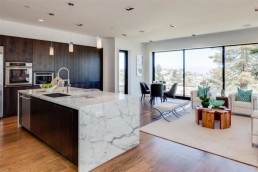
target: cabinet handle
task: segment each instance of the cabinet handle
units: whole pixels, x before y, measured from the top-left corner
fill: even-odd
[[[20,96],[20,98],[23,98],[27,100],[30,100],[30,98],[24,96]]]

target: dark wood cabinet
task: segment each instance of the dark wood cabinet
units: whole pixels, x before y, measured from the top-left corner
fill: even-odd
[[[40,139],[46,143],[75,164],[78,164],[78,111],[73,109],[52,103],[36,98],[31,98],[31,132]]]
[[[48,41],[34,40],[33,41],[33,71],[43,72],[50,71],[54,71],[55,67],[55,54],[54,56],[50,56],[49,53],[49,48],[51,44],[52,43]],[[53,45],[54,47],[54,44]]]
[[[59,137],[58,141],[58,145],[57,150],[62,154],[70,159],[72,159],[73,147],[73,125],[73,116],[75,115],[73,111],[75,110],[67,108],[60,106],[56,106],[55,108],[55,112],[57,116],[58,114],[59,123],[57,129],[58,137]],[[78,141],[78,138],[77,139]]]
[[[102,90],[102,57],[102,50],[96,49],[92,49],[91,53],[89,57],[89,88],[100,88],[98,89]]]
[[[30,123],[31,121],[30,126],[30,131],[37,136],[39,137],[43,136],[41,135],[41,131],[40,129],[42,124],[41,121],[41,114],[43,114],[47,111],[46,108],[45,104],[41,104],[39,99],[31,98],[31,116]]]
[[[49,49],[51,41],[35,40],[24,38],[0,35],[0,46],[4,44],[4,57],[5,62],[33,62],[33,72],[43,72],[47,71],[51,72],[55,72],[55,77],[60,67],[65,67],[69,69],[70,73],[70,82],[73,87],[86,88],[97,88],[102,90],[103,86],[103,49],[98,49],[94,47],[85,46],[79,45],[74,45],[74,52],[70,53],[68,50],[68,43],[61,43],[53,42],[54,50],[54,56],[49,56]],[[5,87],[3,95],[4,103],[4,117],[12,116],[17,115],[17,90],[25,88],[18,87],[18,89],[14,87],[10,88]],[[67,79],[67,75],[66,71],[62,71],[60,74],[61,78]]]
[[[97,88],[101,90],[102,90],[102,49],[100,50],[94,47],[88,47],[76,45],[75,47],[74,58],[74,81],[72,82],[72,86],[76,87],[85,88]]]
[[[82,46],[78,45],[77,44],[74,48],[75,52],[74,53],[74,71],[75,75],[74,78],[74,82],[88,82],[88,77],[89,73],[88,69],[89,64],[86,62],[90,61],[88,59],[88,52],[89,54],[87,47]]]
[[[31,88],[33,87],[29,86],[25,86],[21,87],[4,87],[4,92],[3,97],[4,95],[3,108],[3,117],[16,116],[17,114],[17,104],[18,94],[18,90],[32,89]]]
[[[6,62],[32,62],[33,60],[33,44],[31,39],[28,39],[16,37],[6,36],[5,39],[4,49],[5,55],[4,57]]]
[[[3,46],[4,44],[4,36],[2,35],[0,35],[0,46]]]
[[[65,67],[69,69],[70,75],[70,82],[74,82],[74,53],[69,52],[68,49],[69,45],[68,44],[60,43],[55,43],[55,72],[57,75],[58,70],[63,67]],[[62,71],[60,74],[60,77],[64,79],[68,78],[67,77],[67,73],[66,71]]]

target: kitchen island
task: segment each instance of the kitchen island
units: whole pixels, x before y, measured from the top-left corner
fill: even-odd
[[[78,163],[78,170],[82,172],[88,171],[129,150],[139,145],[139,116],[140,112],[139,105],[139,98],[122,94],[104,92],[94,89],[81,89],[71,87],[68,96],[60,97],[48,97],[46,91],[41,89],[20,90],[18,94],[18,126],[26,128],[34,135],[76,164]],[[64,90],[55,90],[54,93],[62,93]]]

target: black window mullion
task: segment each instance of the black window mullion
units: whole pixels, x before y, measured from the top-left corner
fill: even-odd
[[[155,52],[152,52],[152,81],[155,81]]]
[[[183,49],[183,97],[185,97],[185,49]]]
[[[225,46],[222,46],[222,89],[225,90]]]

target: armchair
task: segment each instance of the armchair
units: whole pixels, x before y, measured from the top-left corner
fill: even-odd
[[[232,113],[243,114],[241,115],[251,116],[252,112],[257,109],[257,97],[256,95],[252,95],[251,98],[251,102],[236,101],[236,99],[237,93],[233,93],[229,95],[230,103],[230,108],[232,112]]]
[[[198,90],[192,90],[191,93],[191,103],[193,109],[195,107],[201,105],[201,100],[198,96]],[[207,97],[210,98],[212,97],[212,93],[210,92],[208,92]]]

